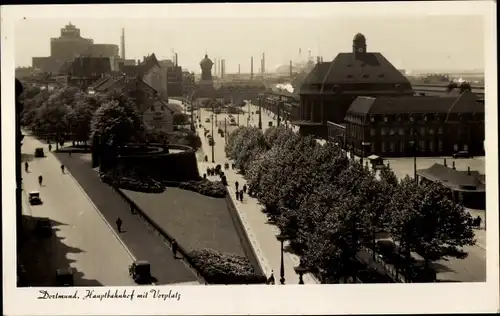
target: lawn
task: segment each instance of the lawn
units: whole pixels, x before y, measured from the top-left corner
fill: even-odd
[[[178,241],[178,243],[188,251],[196,249],[211,248],[223,252],[245,256],[245,252],[236,229],[225,199],[208,197],[191,191],[168,187],[166,191],[160,194],[150,194],[124,190],[122,191],[130,198],[153,220]]]

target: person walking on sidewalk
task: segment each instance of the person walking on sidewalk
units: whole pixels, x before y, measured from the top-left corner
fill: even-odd
[[[237,180],[235,183],[235,188],[237,192],[238,190],[239,184]]]
[[[118,217],[116,221],[116,224],[118,233],[121,233],[122,230],[121,230],[123,222],[122,221],[120,217]]]
[[[238,200],[239,202],[239,191],[236,190],[235,194],[237,202]]]
[[[275,283],[274,273],[272,269],[270,277],[267,280],[267,284],[274,285]]]
[[[52,149],[52,145],[50,143],[48,146],[49,151],[50,153]]]
[[[28,173],[29,166],[28,162],[25,162],[24,166],[25,164],[25,172]]]
[[[241,190],[239,191],[240,201],[243,202],[243,197],[244,195],[243,190]]]
[[[245,183],[243,186],[243,192],[246,194],[247,189],[247,185]]]
[[[64,175],[65,172],[65,167],[62,163],[61,165],[61,170]]]
[[[172,250],[174,258],[176,258],[177,257],[178,245],[175,239],[173,239],[172,242]]]

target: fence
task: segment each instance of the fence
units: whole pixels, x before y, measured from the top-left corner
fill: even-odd
[[[139,207],[120,189],[113,186],[113,189],[130,205],[131,211],[136,212],[152,229],[158,233],[158,234],[166,243],[171,244],[174,238],[171,236],[161,227],[154,221]],[[178,245],[178,251],[184,258],[191,269],[196,272],[198,278],[206,284],[207,284],[206,279],[197,268],[196,268],[186,250],[180,245]]]
[[[257,263],[258,270],[256,274],[265,275],[264,270],[260,262],[253,246],[239,214],[228,190],[225,186],[226,195],[225,199],[228,206],[229,212],[232,218],[235,225],[238,229],[238,234],[240,237],[241,242],[245,245],[244,247],[247,257],[251,257],[253,262]],[[245,250],[249,248],[251,253],[249,253]]]

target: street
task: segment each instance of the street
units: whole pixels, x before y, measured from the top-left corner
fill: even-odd
[[[61,238],[61,243],[52,243],[61,247],[50,249],[54,266],[44,268],[51,269],[55,278],[55,269],[62,267],[69,261],[71,267],[75,269],[75,285],[131,286],[135,285],[128,273],[128,265],[133,261],[132,257],[89,199],[69,173],[63,174],[59,162],[53,154],[48,152],[47,145],[30,136],[25,136],[22,148],[22,154],[33,155],[36,147],[43,147],[47,157],[43,158],[33,158],[29,163],[29,173],[24,172],[24,165],[20,166],[23,171],[23,200],[30,191],[39,191],[43,205],[31,206],[27,203],[23,203],[23,207],[27,207],[31,210],[22,213],[31,214],[35,217],[47,217],[58,225],[53,230],[55,235],[50,238]],[[38,180],[39,175],[43,175],[43,185],[39,187]]]

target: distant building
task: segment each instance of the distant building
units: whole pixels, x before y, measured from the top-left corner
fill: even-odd
[[[372,154],[384,157],[426,156],[446,156],[462,150],[468,151],[474,155],[484,155],[483,142],[485,138],[485,126],[484,105],[477,103],[475,95],[470,92],[465,92],[457,97],[420,97],[416,96],[393,98],[395,97],[359,97],[352,103],[347,112],[345,120],[345,141],[338,137],[335,141],[340,143],[345,142],[345,146],[358,155],[368,156]]]
[[[124,92],[136,102],[138,109],[142,116],[143,122],[148,128],[169,132],[173,131],[173,116],[175,112],[170,106],[159,97],[157,91],[145,82],[139,77],[132,75],[116,75],[112,76],[105,76],[91,86],[88,90],[89,94],[96,95],[104,95],[113,91]]]
[[[60,73],[67,76],[67,84],[78,87],[84,91],[93,83],[105,75],[111,73],[111,64],[109,58],[103,57],[79,57],[70,62],[66,62],[60,69]]]
[[[182,74],[182,83],[183,95],[186,96],[190,96],[193,91],[194,91],[195,87],[195,77],[194,73],[187,71],[183,71]]]
[[[385,96],[408,96],[414,93],[410,82],[380,53],[373,53],[367,52],[366,38],[358,32],[353,39],[352,53],[340,53],[332,62],[318,62],[304,80],[299,91],[301,105],[300,110],[300,119],[294,122],[303,134],[313,134],[325,138],[327,134],[327,121],[337,124],[342,124],[347,111],[352,102],[359,96],[370,96],[374,97]]]
[[[205,54],[205,57],[201,60],[200,65],[202,72],[200,81],[198,82],[195,90],[193,94],[193,99],[204,98],[216,98],[216,91],[214,87],[213,77],[212,76],[211,71],[214,64],[207,54]]]
[[[169,95],[173,97],[180,97],[184,95],[183,84],[183,72],[181,67],[179,66],[171,66],[166,69],[167,81],[167,90],[169,91]]]
[[[80,33],[80,29],[70,23],[61,29],[60,37],[52,38],[50,40],[50,56],[46,57],[32,57],[32,65],[35,70],[55,74],[59,73],[61,66],[67,62],[71,62],[78,57],[106,57],[112,60],[119,57],[118,52],[118,45],[110,44],[94,44],[94,39],[83,38]]]

